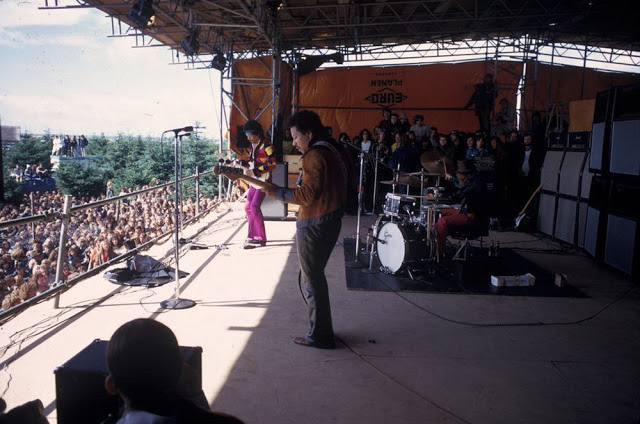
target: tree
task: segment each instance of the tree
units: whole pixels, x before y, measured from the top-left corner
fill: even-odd
[[[30,134],[22,134],[19,142],[14,144],[11,149],[7,152],[4,163],[6,167],[13,168],[17,164],[24,168],[26,164],[43,164],[47,169],[51,169],[50,157],[52,145],[52,141],[42,141]]]
[[[56,181],[58,186],[64,194],[70,194],[77,198],[85,196],[99,196],[106,192],[106,185],[105,170],[99,166],[90,165],[89,161],[66,161],[61,163],[56,173]]]

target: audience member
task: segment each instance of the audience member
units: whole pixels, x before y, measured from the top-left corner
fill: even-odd
[[[136,319],[124,324],[115,331],[107,345],[106,360],[109,373],[105,381],[105,387],[108,393],[119,396],[125,404],[118,424],[157,423],[175,424],[242,423],[239,419],[222,413],[210,411],[206,398],[198,384],[197,371],[185,363],[176,337],[170,329],[157,321],[149,319]]]

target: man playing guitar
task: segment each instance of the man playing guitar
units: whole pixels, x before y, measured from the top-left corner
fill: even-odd
[[[271,178],[271,171],[275,168],[276,164],[275,152],[273,146],[264,136],[264,132],[260,123],[254,120],[250,120],[244,125],[243,129],[252,147],[248,163],[248,169],[245,170],[245,175],[270,182]],[[261,205],[265,197],[265,193],[259,189],[250,186],[247,197],[247,201],[245,209],[248,221],[248,237],[244,245],[244,249],[252,249],[259,246],[264,246],[267,240],[264,219],[261,210]]]

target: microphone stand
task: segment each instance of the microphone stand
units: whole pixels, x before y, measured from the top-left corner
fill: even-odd
[[[179,204],[182,200],[180,197],[180,172],[181,166],[179,158],[181,139],[178,134],[187,130],[185,128],[166,131],[174,133],[174,153],[175,151],[174,162],[175,179],[174,190],[175,199],[174,208],[174,259],[175,263],[174,267],[176,288],[172,297],[159,303],[162,309],[184,309],[192,307],[196,304],[193,300],[179,299],[180,290],[179,251],[180,209]]]
[[[360,233],[361,213],[363,197],[363,181],[364,155],[364,151],[356,146],[349,143],[345,143],[349,146],[359,151],[360,163],[358,191],[357,219],[356,233],[355,252],[355,257],[354,261],[345,263],[345,266],[353,268],[360,268],[364,266],[359,262],[360,238]]]

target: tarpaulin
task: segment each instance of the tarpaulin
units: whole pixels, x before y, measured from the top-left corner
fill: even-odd
[[[411,124],[416,113],[424,115],[426,124],[437,127],[440,132],[448,132],[454,129],[474,131],[479,127],[473,108],[463,109],[474,91],[474,85],[482,82],[486,73],[493,73],[493,64],[490,69],[485,61],[459,64],[437,64],[413,66],[343,68],[337,67],[314,72],[300,78],[298,101],[298,110],[309,109],[319,114],[324,124],[333,128],[334,137],[341,132],[345,132],[352,137],[365,127],[371,131],[382,119],[382,108],[388,108],[399,114],[406,113]],[[496,99],[496,111],[501,98],[506,98],[514,106],[517,84],[522,72],[522,64],[514,62],[498,62],[498,75],[494,77],[498,85],[498,95]]]

